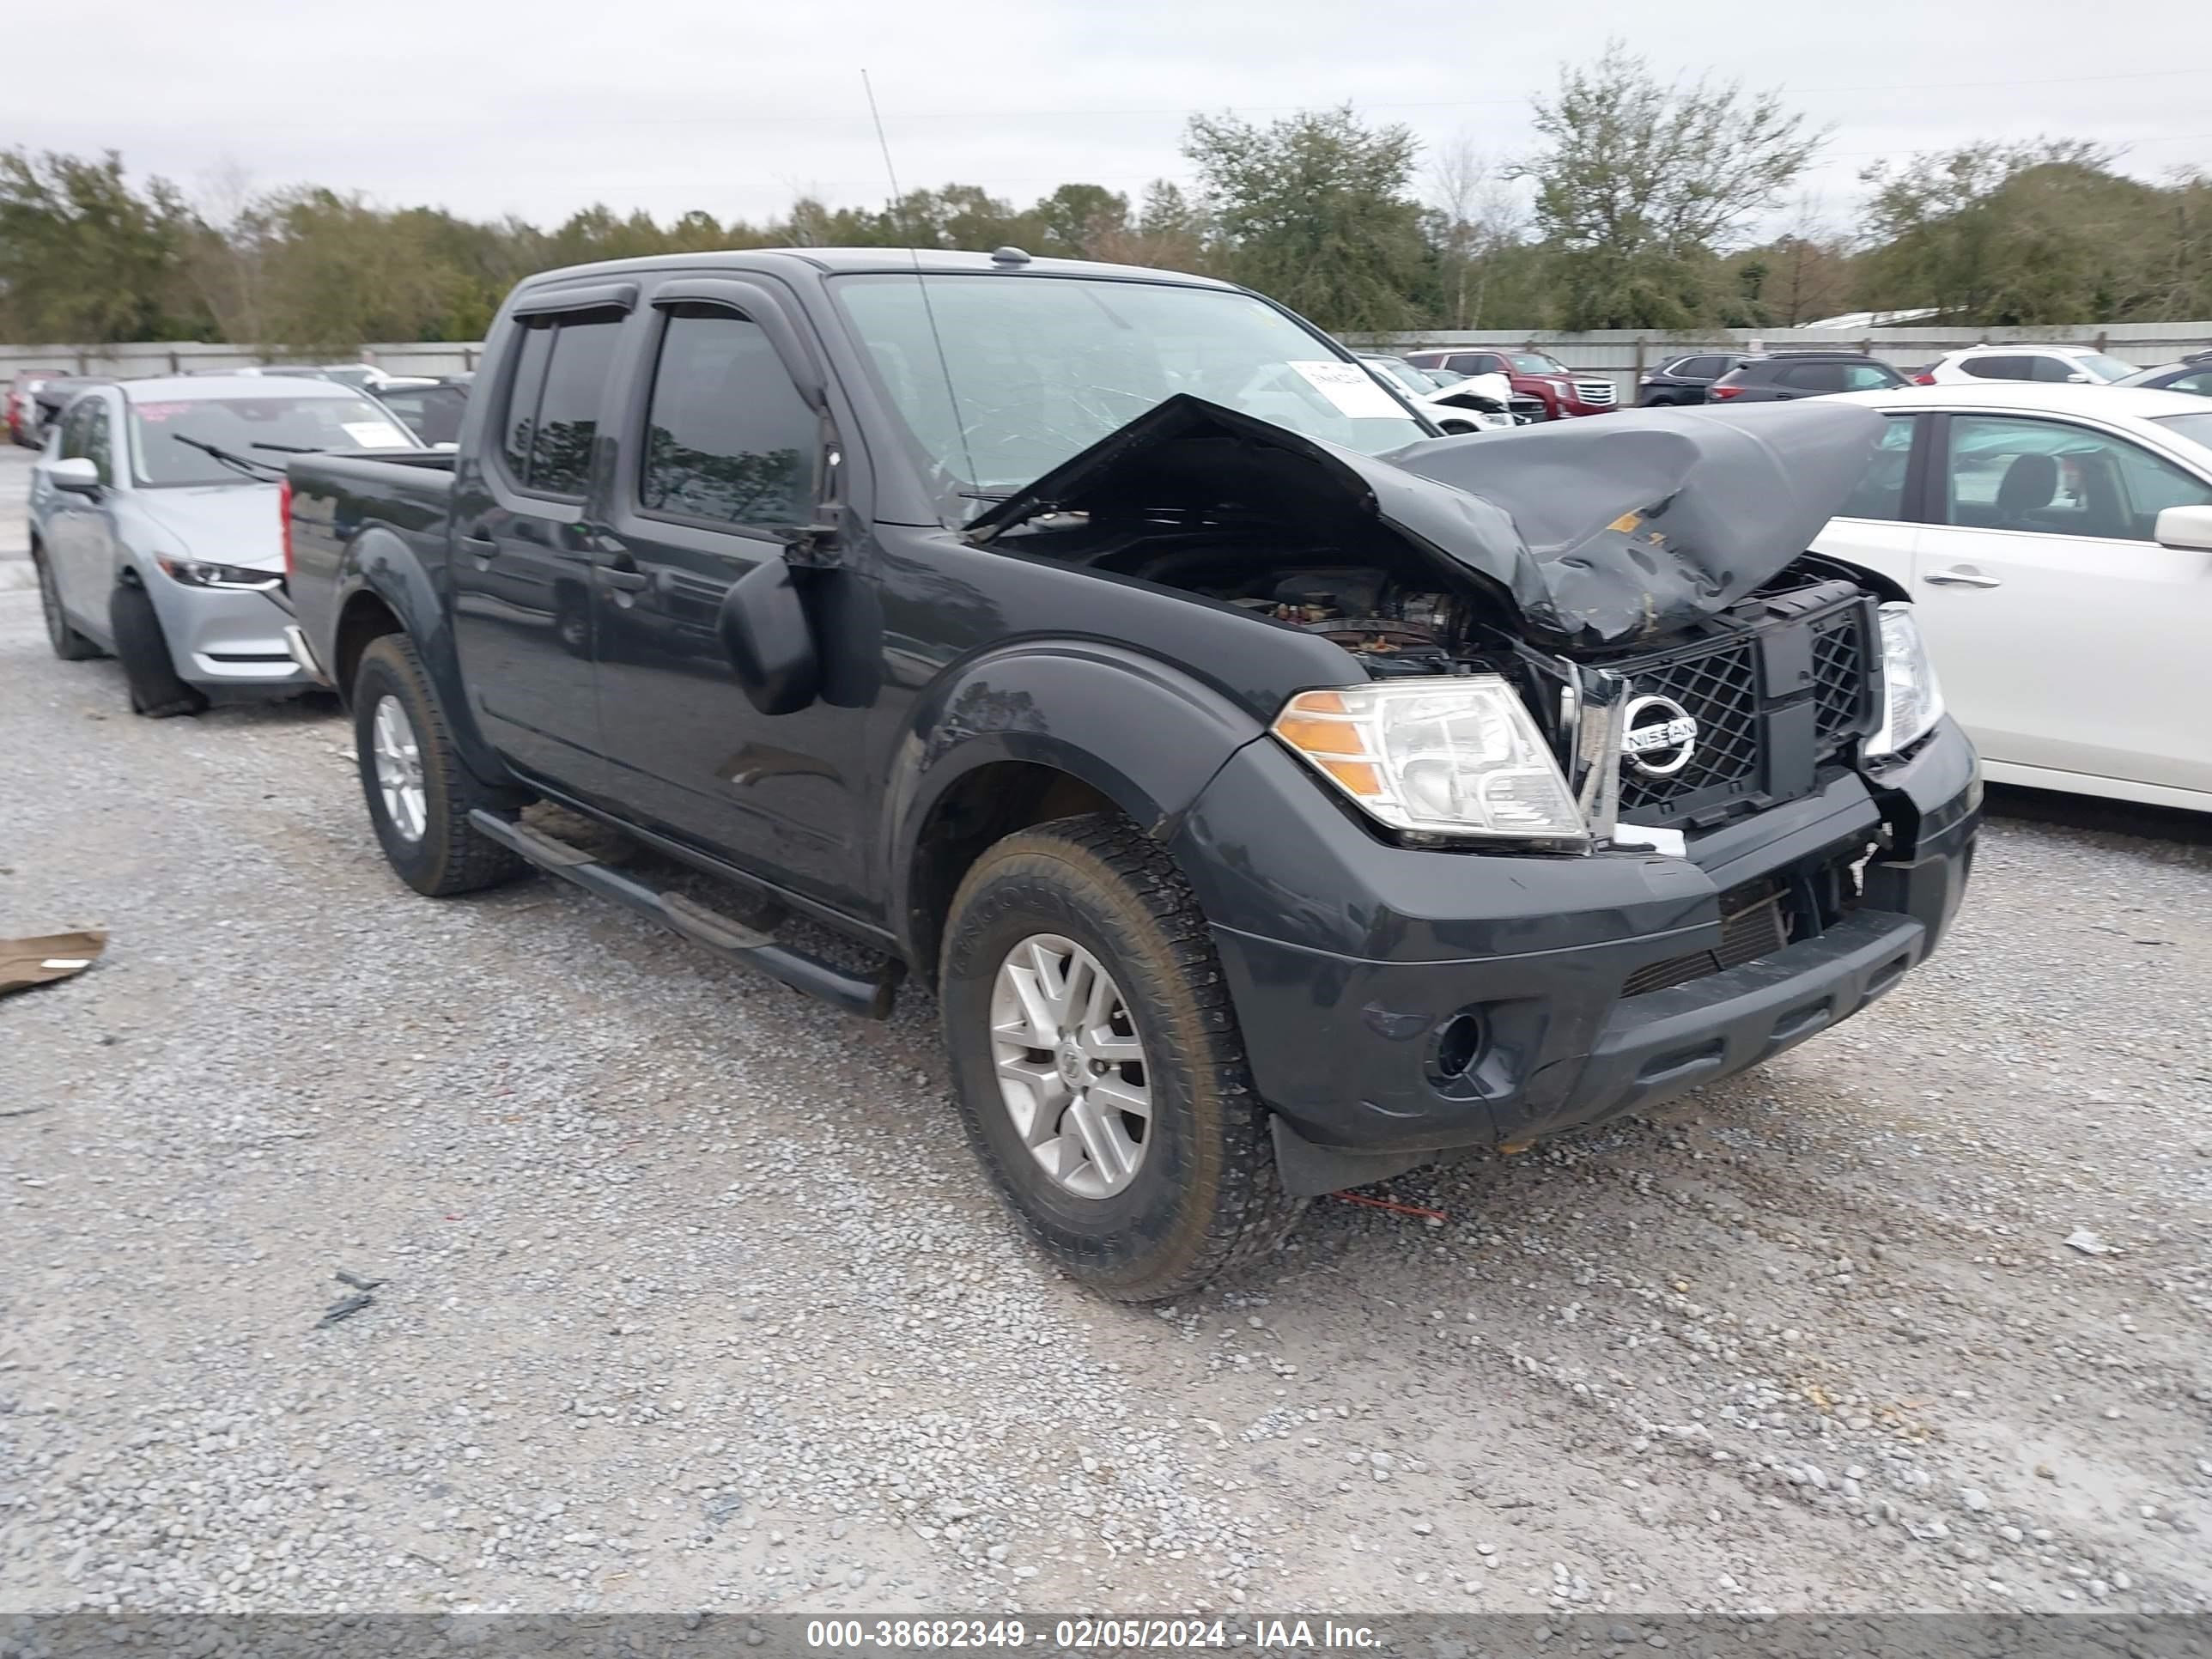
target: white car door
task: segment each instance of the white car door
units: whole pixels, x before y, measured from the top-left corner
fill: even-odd
[[[2050,416],[1950,413],[1933,434],[1932,522],[1920,527],[1913,590],[1921,624],[1951,709],[1990,762],[2198,791],[2212,791],[2212,743],[2204,726],[2203,661],[2212,631],[2212,553],[2160,547],[2152,537],[2158,511],[2172,505],[2212,504],[2212,481],[2118,432]]]

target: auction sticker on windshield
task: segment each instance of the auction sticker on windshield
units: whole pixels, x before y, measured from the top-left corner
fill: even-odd
[[[1348,417],[1405,419],[1406,410],[1364,368],[1357,364],[1333,360],[1295,360],[1288,364],[1324,395],[1334,408]]]
[[[364,448],[406,447],[406,441],[397,428],[385,422],[341,422],[343,430],[356,444]]]

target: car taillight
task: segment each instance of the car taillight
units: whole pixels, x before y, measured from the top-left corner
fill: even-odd
[[[294,574],[294,554],[291,521],[292,485],[289,477],[281,482],[278,497],[283,558],[288,585]]]
[[[1913,374],[1910,377],[1913,384],[1929,386],[1938,384],[1932,372],[1923,370]]]
[[[1736,385],[1716,384],[1708,388],[1708,396],[1713,399],[1724,400],[1736,397],[1742,392],[1743,387]]]

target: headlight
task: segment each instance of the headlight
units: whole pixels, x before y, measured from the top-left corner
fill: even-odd
[[[1926,735],[1946,712],[1939,683],[1917,629],[1911,605],[1893,601],[1880,607],[1885,702],[1882,722],[1867,745],[1867,753],[1873,757],[1897,755]]]
[[[283,580],[280,574],[267,571],[184,559],[163,556],[155,560],[164,572],[179,582],[190,586],[261,591],[277,587]]]
[[[1273,734],[1373,817],[1401,830],[1455,837],[1485,836],[1527,840],[1585,840],[1588,829],[1555,760],[1518,696],[1501,677],[1477,675],[1447,678],[1414,678],[1306,692],[1290,699],[1273,726]]]

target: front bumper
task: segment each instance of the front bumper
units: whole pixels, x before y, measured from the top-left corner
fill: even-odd
[[[289,615],[262,591],[190,587],[156,570],[143,578],[156,605],[175,671],[180,678],[220,699],[290,695],[313,688],[317,683],[295,659],[284,635]]]
[[[1259,1094],[1277,1114],[1278,1150],[1292,1190],[1316,1192],[1377,1179],[1462,1149],[1513,1145],[1650,1106],[1743,1070],[1847,1018],[1894,986],[1941,939],[1963,893],[1978,825],[1980,789],[1972,746],[1948,720],[1909,758],[1880,771],[1839,775],[1817,793],[1695,838],[1684,858],[1621,849],[1584,857],[1427,852],[1386,845],[1327,797],[1271,742],[1241,750],[1188,814],[1175,846],[1209,916]],[[1859,906],[1823,930],[1735,968],[1639,996],[1622,994],[1636,970],[1719,944],[1723,892],[1853,858],[1887,827],[1888,850],[1863,866]],[[1261,872],[1294,872],[1295,886],[1264,881]]]

